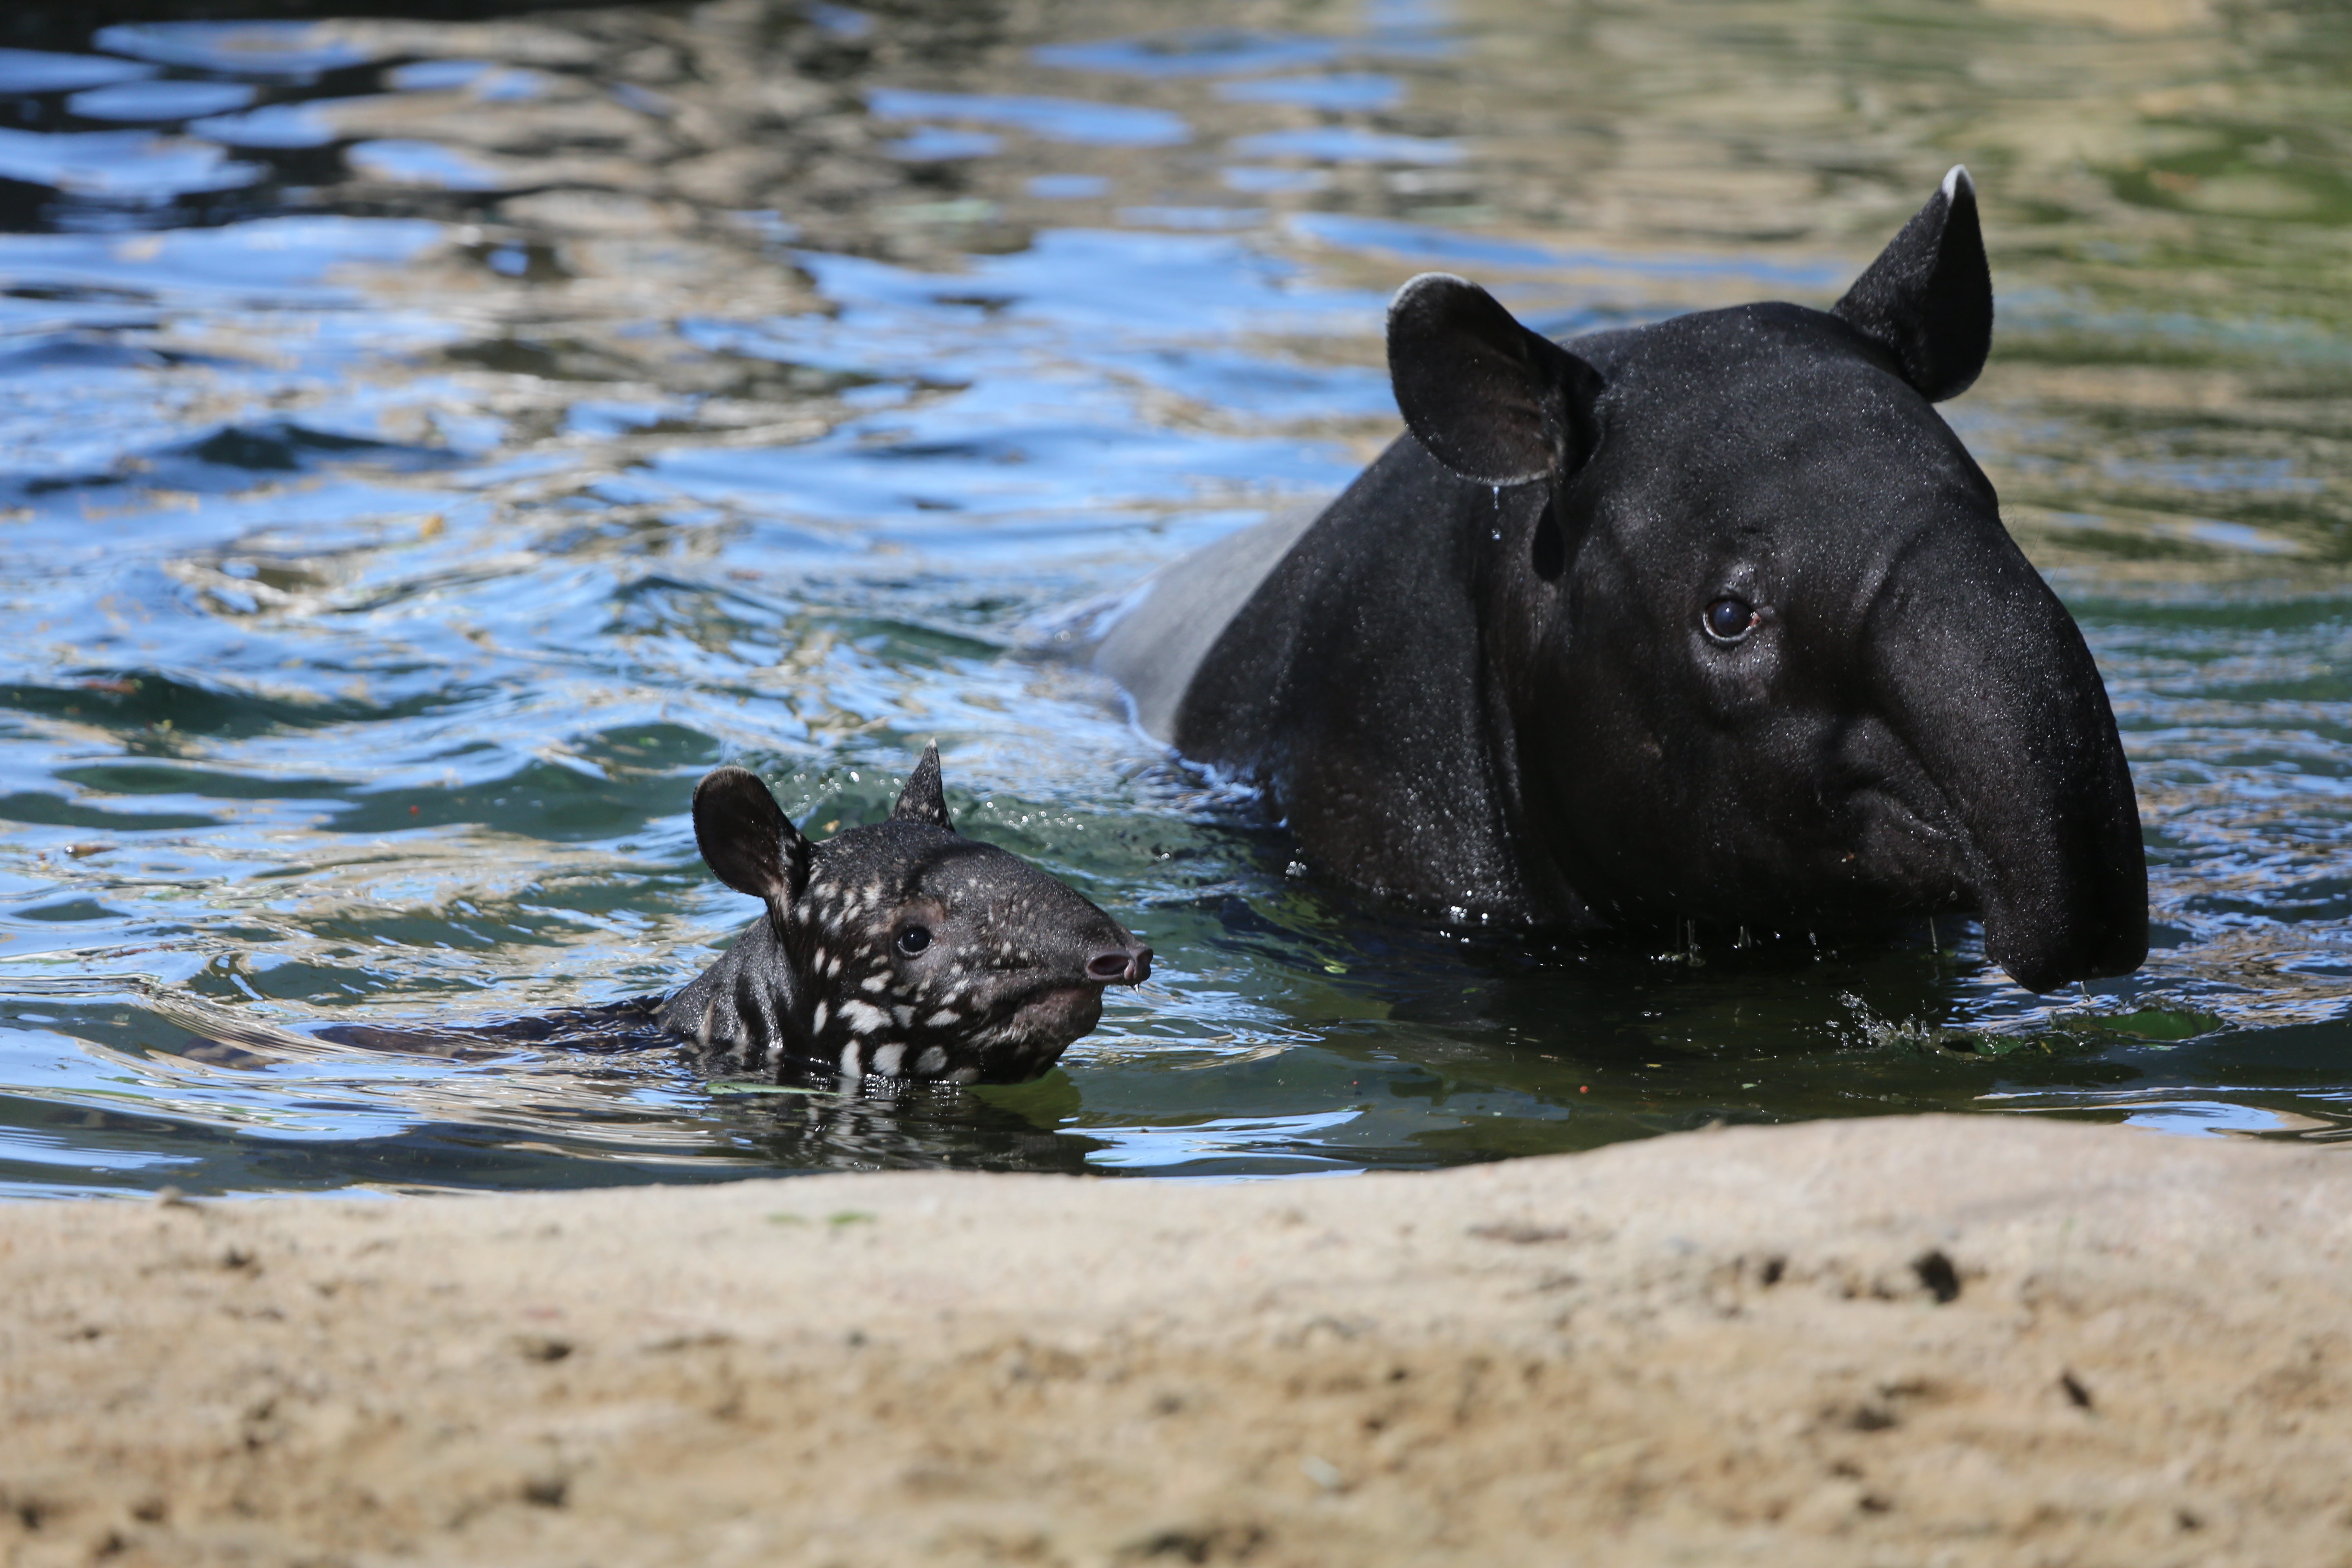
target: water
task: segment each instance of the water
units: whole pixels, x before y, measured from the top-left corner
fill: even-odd
[[[2062,4],[1307,5],[1207,0],[1173,33],[1158,8],[1079,0],[1030,21],[967,5],[719,5],[430,21],[0,23],[0,1183],[11,1194],[541,1187],[903,1164],[1193,1176],[1326,1174],[1570,1149],[1708,1122],[1921,1110],[2064,1114],[2185,1133],[2332,1140],[2352,1127],[2352,452],[2350,26],[2323,8]],[[1555,332],[1769,295],[1825,304],[1961,159],[1983,190],[2001,310],[1993,367],[1949,415],[2001,488],[2010,523],[2079,616],[2115,695],[2149,836],[2157,949],[2138,976],[2040,999],[2011,988],[1957,921],[1871,951],[1564,949],[1416,925],[1286,873],[1286,845],[1128,728],[1115,692],[1052,653],[1072,614],[1190,547],[1344,482],[1395,430],[1376,337],[1386,293],[1416,269],[1465,271]],[[874,816],[935,735],[960,822],[1063,873],[1154,942],[1158,973],[1036,1085],[887,1098],[715,1093],[665,1053],[458,1041],[434,1056],[333,1043],[320,1028],[515,1017],[680,984],[752,912],[701,870],[684,815],[693,780],[722,758],[757,765],[818,830]]]

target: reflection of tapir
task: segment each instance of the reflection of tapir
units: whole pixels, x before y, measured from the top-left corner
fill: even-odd
[[[1769,930],[1966,910],[1982,913],[1989,955],[2029,989],[2133,970],[2146,955],[2146,879],[2135,797],[2103,685],[2074,623],[2002,528],[1992,487],[1930,405],[1970,385],[1989,352],[1993,302],[1973,188],[1958,168],[1831,312],[1765,302],[1551,343],[1463,279],[1431,274],[1407,283],[1389,313],[1389,364],[1409,432],[1317,518],[1261,524],[1167,570],[1098,648],[1097,663],[1129,688],[1144,727],[1188,756],[1262,783],[1312,864],[1346,882],[1433,910],[1583,929],[1687,919]]]

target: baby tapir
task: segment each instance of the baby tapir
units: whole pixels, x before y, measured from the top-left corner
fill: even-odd
[[[813,844],[793,827],[759,777],[741,767],[719,767],[701,780],[692,802],[696,837],[707,864],[730,888],[763,900],[768,910],[717,964],[661,1005],[661,1027],[697,1045],[715,1065],[785,1073],[816,1067],[855,1080],[870,1075],[971,1083],[1024,1081],[1039,1076],[1098,1022],[1105,986],[1139,984],[1150,974],[1150,949],[1067,885],[1003,849],[960,836],[950,820],[935,745],[910,775],[889,819]]]

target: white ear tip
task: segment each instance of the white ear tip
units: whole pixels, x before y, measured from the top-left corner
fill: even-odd
[[[1410,279],[1396,290],[1390,302],[1389,310],[1391,316],[1411,298],[1429,289],[1445,288],[1470,289],[1475,287],[1465,279],[1454,274],[1439,272],[1425,272]]]
[[[1945,175],[1941,184],[1941,190],[1948,201],[1956,201],[1963,190],[1973,194],[1973,183],[1965,164],[1956,164]]]

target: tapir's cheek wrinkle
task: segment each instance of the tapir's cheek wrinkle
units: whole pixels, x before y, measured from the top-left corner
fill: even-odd
[[[1731,644],[1743,640],[1761,619],[1752,605],[1735,596],[1724,596],[1709,605],[1702,618],[1703,626],[1709,637],[1719,643]]]
[[[1565,542],[1554,500],[1547,500],[1538,520],[1532,542],[1531,563],[1538,577],[1547,582],[1557,581],[1565,570]]]

